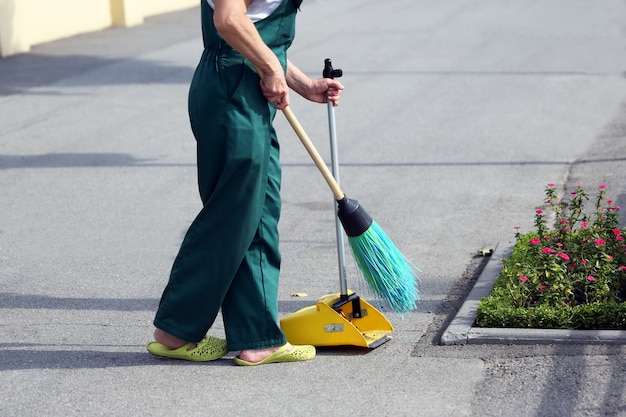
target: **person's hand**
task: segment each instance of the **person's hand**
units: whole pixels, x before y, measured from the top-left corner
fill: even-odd
[[[289,89],[287,82],[283,73],[280,71],[276,73],[262,74],[261,77],[260,86],[263,94],[269,102],[275,104],[275,109],[281,110],[289,105]]]
[[[321,103],[332,102],[333,106],[338,106],[339,104],[341,93],[344,88],[344,86],[336,80],[328,78],[322,78],[320,79],[312,80],[309,90],[305,97],[311,101]]]

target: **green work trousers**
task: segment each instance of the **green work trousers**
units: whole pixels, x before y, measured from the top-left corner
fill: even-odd
[[[198,181],[203,208],[188,229],[172,268],[168,284],[163,293],[154,323],[156,327],[187,341],[200,341],[214,322],[221,308],[229,350],[257,349],[285,344],[286,339],[278,324],[278,285],[280,262],[278,224],[281,207],[280,191],[281,173],[278,141],[272,123],[276,111],[263,96],[259,86],[259,77],[244,59],[222,42],[205,50],[194,75],[189,94],[189,110],[191,125],[197,144]]]

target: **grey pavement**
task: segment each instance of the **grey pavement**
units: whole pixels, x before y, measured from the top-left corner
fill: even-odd
[[[233,366],[232,356],[204,365],[156,359],[146,353],[145,344],[151,339],[153,315],[181,238],[200,207],[195,180],[195,149],[186,114],[186,91],[201,50],[198,8],[156,17],[133,29],[115,28],[36,46],[31,53],[0,59],[0,415],[7,416],[147,416],[333,416],[626,416],[626,348],[614,343],[439,344],[442,335],[487,262],[479,250],[512,243],[515,225],[528,230],[547,183],[557,183],[565,190],[579,183],[590,189],[604,182],[612,199],[626,208],[626,3],[622,0],[483,1],[367,0],[305,0],[290,58],[312,77],[321,74],[324,57],[343,70],[346,90],[336,114],[343,190],[365,206],[406,255],[423,269],[419,310],[402,318],[381,309],[396,327],[393,340],[373,350],[351,347],[322,348],[314,361],[247,368]],[[282,146],[284,208],[281,220],[283,271],[280,292],[280,315],[287,315],[339,289],[331,193],[285,120],[279,114],[276,123]],[[291,107],[325,158],[329,158],[326,108],[293,96]],[[348,284],[359,292],[364,291],[353,266],[349,265]],[[219,320],[212,334],[224,333]]]

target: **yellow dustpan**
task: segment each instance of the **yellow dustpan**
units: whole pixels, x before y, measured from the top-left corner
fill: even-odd
[[[349,295],[345,296],[339,293],[325,295],[319,299],[315,305],[304,308],[282,319],[280,325],[290,343],[295,344],[309,344],[317,346],[337,346],[348,345],[375,348],[391,339],[390,334],[394,332],[391,323],[375,308],[357,295],[349,291]]]
[[[338,262],[340,277],[340,292],[326,295],[318,299],[316,304],[302,309],[282,319],[280,325],[289,342],[293,344],[310,344],[316,346],[333,346],[350,345],[371,348],[375,348],[391,339],[390,334],[394,332],[392,325],[378,310],[347,288],[343,229],[339,218],[335,215],[338,253]],[[332,167],[332,174],[337,184],[339,184],[339,166],[337,156],[337,146],[334,108],[332,103],[328,102],[328,110]],[[340,77],[343,72],[339,69],[332,69],[331,59],[325,59],[324,78]],[[336,209],[337,200],[333,200]]]

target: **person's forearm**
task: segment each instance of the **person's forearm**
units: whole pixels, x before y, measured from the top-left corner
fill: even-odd
[[[228,44],[248,59],[254,65],[257,70],[266,75],[271,75],[283,70],[275,54],[265,45],[252,21],[246,15],[246,9],[245,2],[217,0],[214,0],[215,6],[214,23],[219,33]]]
[[[287,71],[286,78],[288,86],[300,95],[305,96],[310,87],[312,80],[304,73],[290,61],[288,59],[287,64]]]

